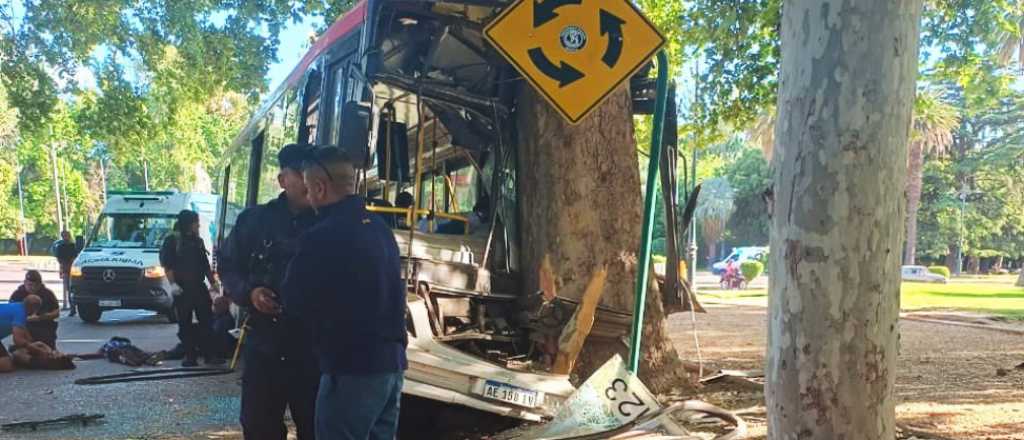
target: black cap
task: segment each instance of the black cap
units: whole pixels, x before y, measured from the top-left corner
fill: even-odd
[[[307,144],[288,144],[281,149],[278,154],[278,161],[280,169],[289,168],[295,170],[301,170],[303,163],[309,156],[314,146]]]

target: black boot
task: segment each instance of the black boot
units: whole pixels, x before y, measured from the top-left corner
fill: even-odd
[[[198,363],[196,354],[192,353],[188,353],[185,357],[181,365],[184,367],[197,367]]]

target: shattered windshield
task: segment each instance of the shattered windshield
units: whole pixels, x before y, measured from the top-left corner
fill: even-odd
[[[89,247],[108,248],[159,248],[162,244],[165,237],[172,229],[174,221],[174,216],[153,214],[106,214],[100,217],[98,224],[89,240]]]

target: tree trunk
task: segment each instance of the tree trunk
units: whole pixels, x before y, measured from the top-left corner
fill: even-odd
[[[517,123],[519,154],[518,173],[522,272],[525,292],[535,291],[538,286],[538,269],[545,255],[549,256],[560,296],[580,300],[590,276],[607,264],[607,284],[601,299],[601,305],[632,314],[642,216],[641,186],[629,95],[625,87],[618,90],[600,107],[578,125],[572,126],[565,122],[550,105],[530,87],[522,87],[518,100]],[[668,336],[664,310],[655,283],[649,282],[652,287],[647,298],[640,377],[655,393],[686,385],[686,373]],[[621,339],[606,340],[590,337],[573,371],[583,380],[616,352],[627,358],[627,348]]]
[[[907,150],[917,71],[921,1],[853,0],[789,0],[783,9],[781,79],[774,155],[776,207],[771,238],[771,284],[766,379],[769,439],[888,440],[895,438],[895,403],[893,392],[897,359],[900,265],[904,236],[906,199],[896,190],[905,186]]]
[[[1020,287],[1024,287],[1024,266],[1022,266],[1020,273],[1020,275],[1016,284],[1016,286]]]
[[[958,245],[954,244],[950,244],[948,247],[948,252],[945,258],[945,263],[946,267],[950,270],[950,273],[958,276],[959,274],[957,271],[957,266]]]
[[[980,274],[980,257],[972,255],[968,257],[968,273],[973,274]]]
[[[923,148],[921,142],[911,142],[910,147],[907,170],[906,199],[907,207],[906,238],[903,261],[906,265],[916,265],[917,221],[923,183]]]

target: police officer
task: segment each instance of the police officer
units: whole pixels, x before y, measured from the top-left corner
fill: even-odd
[[[300,168],[311,146],[291,144],[284,147],[278,154],[279,169],[278,182],[283,191],[276,200],[245,210],[238,218],[236,224],[218,254],[218,268],[226,290],[235,303],[246,308],[250,314],[244,352],[244,370],[240,420],[246,440],[261,439],[284,440],[288,431],[283,422],[285,408],[289,408],[300,440],[312,440],[314,436],[314,415],[319,373],[308,333],[303,326],[302,317],[287,313],[281,306],[284,300],[280,287],[287,265],[293,254],[294,243],[299,234],[314,223],[315,219],[306,197],[306,190]]]
[[[199,235],[199,217],[196,212],[189,210],[182,210],[178,215],[174,228],[174,232],[165,239],[159,254],[161,264],[166,270],[168,280],[181,288],[181,295],[174,301],[179,329],[179,336],[185,353],[182,366],[193,367],[197,365],[198,354],[202,348],[205,363],[209,365],[222,365],[225,361],[212,352],[209,342],[211,338],[212,310],[211,290],[217,290],[217,283],[210,268],[209,254],[202,239]],[[209,280],[210,289],[204,284],[204,280]],[[194,313],[198,324],[192,322]]]
[[[399,249],[392,231],[379,216],[369,213],[364,199],[355,194],[356,171],[352,160],[339,148],[330,147],[317,150],[306,164],[304,176],[311,204],[322,219],[301,237],[283,283],[286,311],[301,315],[310,325],[322,375],[316,409],[317,438],[337,440],[394,440],[397,431],[403,374],[407,367],[406,351],[407,337],[405,320],[406,300],[405,284],[401,277]]]

